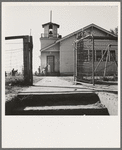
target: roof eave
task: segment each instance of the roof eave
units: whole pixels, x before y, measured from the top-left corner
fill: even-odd
[[[78,30],[68,35],[67,35],[61,39],[59,40],[57,40],[57,42],[61,42],[61,41],[65,40],[65,39],[77,34],[79,32],[93,26],[99,29],[104,31],[105,32],[106,32],[112,36],[117,38],[118,37],[105,29],[98,26],[92,23],[92,24],[89,25]]]
[[[59,28],[61,26],[55,23],[49,22],[48,23],[42,24],[43,29],[45,25],[51,24],[55,25]]]

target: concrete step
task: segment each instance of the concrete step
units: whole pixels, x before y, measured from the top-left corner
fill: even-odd
[[[20,93],[18,96],[18,102],[20,106],[52,106],[69,105],[82,105],[93,104],[100,101],[100,100],[97,94],[93,93],[35,93],[37,94],[32,93],[28,94],[28,95],[24,93]]]
[[[101,103],[98,103],[90,105],[85,105],[69,106],[39,106],[31,107],[33,106],[21,107],[20,109],[20,107],[13,110],[12,113],[14,115],[109,115],[108,112],[107,108],[100,104]]]

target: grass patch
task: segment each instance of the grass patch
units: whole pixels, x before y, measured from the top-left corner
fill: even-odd
[[[23,78],[23,76],[9,76],[11,77],[6,77],[5,80],[5,86],[12,86],[19,85],[17,86],[25,85]]]
[[[27,84],[26,85],[24,81],[23,78],[24,80],[23,76],[9,76],[11,77],[6,77],[5,80],[5,99],[6,101],[10,101],[16,97],[18,93],[19,92],[29,87]],[[33,76],[33,83],[35,83],[43,79],[42,78],[42,77]]]

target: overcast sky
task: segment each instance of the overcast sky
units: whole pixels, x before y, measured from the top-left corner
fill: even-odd
[[[34,71],[38,70],[38,66],[40,65],[40,58],[39,60],[41,44],[39,39],[42,32],[43,33],[44,32],[42,26],[42,24],[46,23],[50,21],[50,12],[52,9],[52,22],[56,23],[60,25],[59,32],[60,35],[64,36],[73,32],[92,23],[93,23],[99,26],[108,30],[113,29],[118,26],[118,3],[112,3],[104,2],[106,3],[94,2],[90,3],[90,2],[85,3],[83,2],[78,2],[74,3],[64,2],[60,3],[46,2],[47,3],[42,2],[36,3],[38,2],[30,2],[32,3],[26,2],[21,3],[23,2],[5,3],[6,2],[2,3],[2,25],[3,37],[8,36],[29,35],[30,33],[30,29],[32,29],[31,34],[33,37],[33,44],[34,42],[33,53],[34,58],[33,61],[33,69]],[[21,44],[15,47],[11,44],[7,45],[6,49],[9,50],[19,48],[17,49],[22,48],[22,45],[20,41],[14,41]],[[11,58],[15,58],[16,56],[16,61],[21,58],[19,56],[23,54],[21,52],[14,56],[11,56]],[[8,59],[8,63],[10,63],[10,56],[7,51],[6,51]],[[7,42],[5,43],[9,42],[11,41],[5,41]]]

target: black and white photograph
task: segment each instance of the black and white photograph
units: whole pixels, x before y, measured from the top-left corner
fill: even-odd
[[[3,129],[3,142],[4,148],[23,148],[23,146],[27,148],[36,148],[45,147],[49,148],[66,147],[66,148],[73,147],[79,148],[80,147],[91,148],[96,147],[105,148],[115,147],[119,148],[120,144],[120,70],[120,2],[2,2],[2,88],[2,103]],[[31,142],[24,143],[24,138],[17,142],[13,140],[18,137],[24,135],[24,130],[31,135]],[[61,130],[57,130],[58,127],[48,133],[46,132],[49,128],[53,128],[57,123],[60,127],[64,125],[63,119],[70,122]],[[40,128],[40,134],[44,135],[39,144],[39,139],[33,140],[32,135],[39,134],[35,128],[37,126]],[[70,141],[65,140],[71,137],[71,133],[64,136],[65,127],[73,132],[82,128],[81,130],[76,132],[74,136]],[[61,137],[66,142],[61,142],[56,133],[60,131]],[[47,128],[47,123],[46,123],[45,132],[41,122],[46,122],[50,122]],[[47,134],[51,134],[54,130],[54,138],[50,138]],[[96,132],[96,136],[92,138],[92,127],[94,132]],[[74,130],[72,130],[69,125],[73,126],[77,124]],[[34,120],[38,121],[43,120],[38,123],[34,126]],[[104,131],[99,134],[100,128],[104,128]],[[57,121],[53,127],[53,121]],[[30,130],[34,127],[35,132]],[[78,141],[73,142],[75,137]],[[26,140],[28,138],[27,133],[25,137]],[[7,132],[10,133],[7,139]],[[19,135],[14,132],[18,131]],[[62,122],[60,126],[58,122]],[[9,123],[11,129],[9,131]],[[56,142],[52,140],[56,138]],[[81,136],[82,131],[84,136]],[[104,139],[103,135],[107,137]],[[41,124],[39,127],[37,124]],[[29,122],[27,127],[27,122]]]

